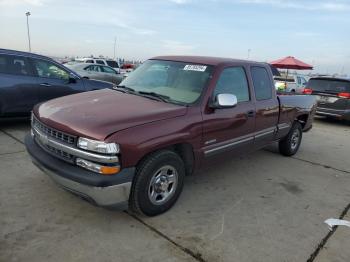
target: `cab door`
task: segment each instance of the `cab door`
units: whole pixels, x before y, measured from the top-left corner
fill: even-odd
[[[39,102],[46,101],[51,99],[68,95],[76,93],[85,91],[84,83],[81,79],[77,78],[73,79],[70,72],[64,68],[57,64],[51,61],[40,59],[33,58],[32,61],[34,70],[37,75],[37,81],[39,88]]]
[[[203,114],[203,149],[204,157],[207,158],[214,156],[221,153],[225,153],[230,155],[238,152],[241,153],[252,148],[254,139],[255,111],[255,105],[251,98],[245,69],[240,66],[225,67],[221,72],[212,95],[212,100],[219,94],[234,94],[237,98],[238,103],[235,107],[222,109],[212,109]]]
[[[273,81],[270,76],[266,68],[261,66],[252,66],[250,70],[253,84],[256,102],[255,132],[255,136],[254,144],[255,148],[259,148],[264,146],[270,143],[274,140],[275,131],[278,123],[279,109],[279,103],[277,99],[276,94],[274,90]]]

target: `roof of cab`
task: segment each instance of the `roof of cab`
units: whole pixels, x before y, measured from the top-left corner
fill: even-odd
[[[197,56],[158,56],[150,59],[151,60],[160,60],[175,61],[182,62],[195,63],[209,65],[217,66],[223,64],[231,64],[235,63],[246,64],[258,64],[266,65],[268,64],[259,62],[243,60],[228,58],[217,57]]]
[[[33,53],[21,51],[8,49],[4,49],[0,48],[0,54],[16,55],[20,56],[24,56],[34,58],[40,58],[48,60],[48,59],[53,60],[52,58],[45,56]]]

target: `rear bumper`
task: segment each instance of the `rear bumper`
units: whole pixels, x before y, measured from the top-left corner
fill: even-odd
[[[126,168],[116,175],[109,176],[105,176],[88,171],[55,158],[48,154],[38,146],[31,136],[28,134],[25,139],[25,144],[28,152],[32,159],[33,163],[61,187],[77,195],[90,202],[99,206],[110,207],[116,207],[119,209],[125,209],[128,207],[128,203],[133,176],[134,176],[135,168]]]
[[[337,118],[339,119],[350,120],[350,109],[346,110],[331,109],[327,108],[317,107],[316,114],[316,115],[323,116],[327,116]]]

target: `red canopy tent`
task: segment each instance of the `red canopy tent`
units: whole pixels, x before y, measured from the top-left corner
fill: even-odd
[[[277,68],[286,69],[308,70],[312,70],[314,66],[305,63],[291,56],[289,56],[272,62],[270,62],[270,64]]]
[[[296,58],[291,56],[287,56],[287,57],[270,62],[270,64],[277,68],[286,69],[287,69],[286,80],[287,82],[288,75],[288,71],[289,69],[304,70],[312,70],[313,68],[313,66],[305,63],[300,60],[296,59]]]

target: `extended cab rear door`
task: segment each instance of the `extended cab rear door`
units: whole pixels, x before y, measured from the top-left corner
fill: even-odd
[[[203,149],[205,157],[210,157],[223,152],[240,152],[252,149],[254,137],[255,113],[255,105],[251,98],[250,90],[246,70],[243,66],[230,66],[220,70],[218,79],[212,92],[210,100],[215,99],[216,95],[221,94],[235,94],[239,103],[234,107],[230,108],[214,109],[210,108],[205,112],[203,112]]]
[[[255,119],[255,138],[254,143],[255,147],[261,147],[273,141],[274,137],[274,133],[278,122],[279,112],[279,103],[277,99],[272,77],[271,73],[263,66],[251,66],[250,70],[252,82],[254,89],[256,114]]]

